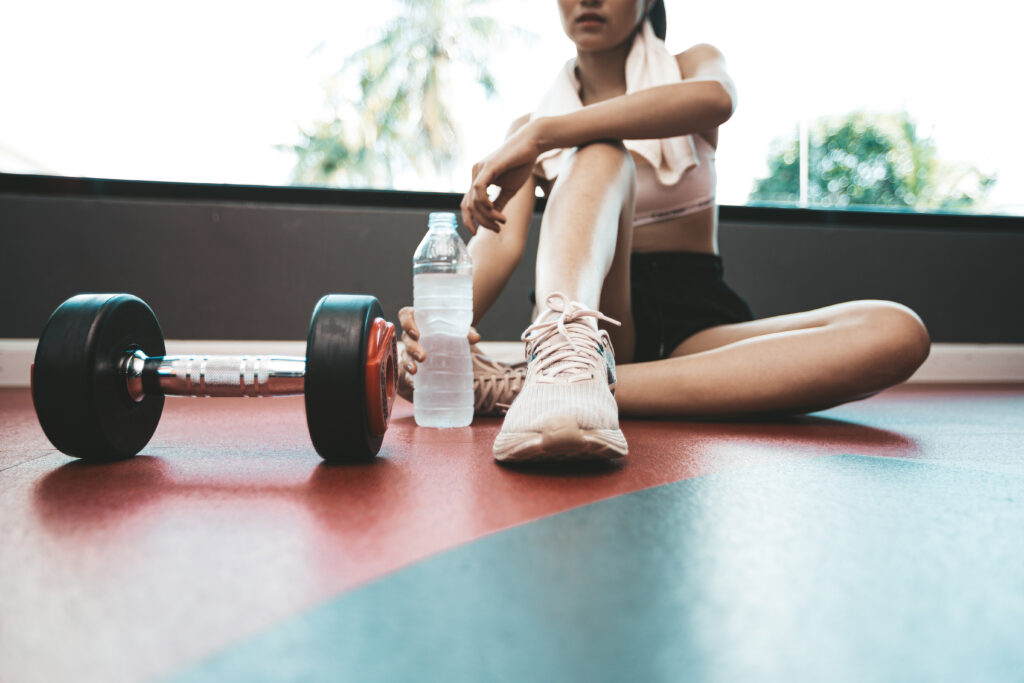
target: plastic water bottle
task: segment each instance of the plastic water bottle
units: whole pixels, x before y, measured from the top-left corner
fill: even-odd
[[[465,244],[456,231],[456,216],[452,213],[430,213],[428,223],[428,231],[416,250],[414,258],[414,301],[415,317],[426,358],[420,365],[414,381],[414,417],[418,426],[447,428],[468,426],[472,422],[474,401],[472,364],[467,336],[472,320],[472,262]]]

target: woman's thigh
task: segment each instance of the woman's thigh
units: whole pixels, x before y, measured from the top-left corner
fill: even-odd
[[[908,336],[916,333],[915,327],[919,326],[922,334],[926,335],[923,324],[911,310],[894,302],[875,300],[860,300],[831,305],[821,308],[707,328],[691,336],[674,349],[670,357],[684,356],[725,346],[729,344],[764,335],[827,326],[856,326],[873,324],[888,328],[899,327],[899,332]]]

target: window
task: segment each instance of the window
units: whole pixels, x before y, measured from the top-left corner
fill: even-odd
[[[238,184],[306,184],[463,192],[471,165],[499,144],[511,119],[531,110],[574,48],[561,31],[555,0],[478,1],[387,0],[376,3],[300,0],[294,3],[186,2],[173,5],[121,1],[102,3],[24,3],[7,10],[0,50],[5,69],[0,72],[0,172]],[[722,130],[718,154],[720,203],[851,208],[881,205],[890,209],[1024,215],[1024,166],[1014,124],[1022,98],[1002,74],[1021,63],[1012,6],[992,0],[963,4],[862,0],[857,3],[812,3],[805,0],[690,2],[667,0],[668,46],[674,53],[701,41],[721,48],[739,88],[739,109]],[[396,29],[382,42],[383,29]]]

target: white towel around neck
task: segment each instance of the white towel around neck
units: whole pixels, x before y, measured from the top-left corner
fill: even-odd
[[[635,37],[625,64],[626,94],[665,84],[679,82],[683,79],[676,59],[654,32],[649,20],[645,20],[642,29]],[[624,147],[647,160],[655,170],[659,182],[665,185],[674,185],[684,172],[700,164],[691,134],[671,138],[628,140],[623,141]],[[568,60],[530,118],[567,114],[584,108],[579,96],[580,85],[575,75],[575,59]],[[556,177],[570,149],[554,149],[541,154],[534,171],[548,180]]]

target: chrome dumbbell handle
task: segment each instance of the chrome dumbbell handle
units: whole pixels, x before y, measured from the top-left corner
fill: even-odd
[[[149,393],[201,397],[261,397],[303,394],[306,365],[306,358],[287,356],[246,355],[188,355],[148,357],[139,349],[125,353],[120,367],[129,395],[138,403]]]

